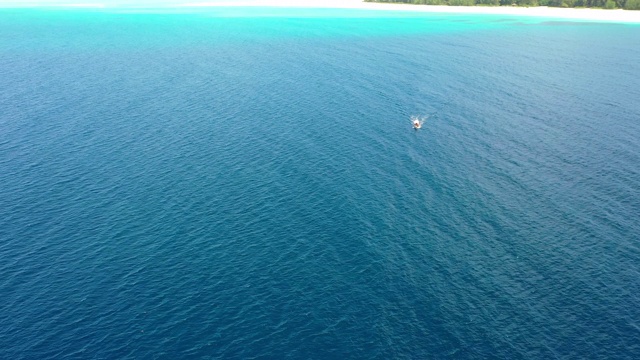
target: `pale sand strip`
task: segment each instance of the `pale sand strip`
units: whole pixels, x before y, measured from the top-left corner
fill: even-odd
[[[451,6],[437,6],[364,2],[359,0],[250,0],[248,1],[227,1],[205,2],[194,2],[181,4],[181,6],[197,7],[222,6],[244,7],[253,6],[298,8],[298,7],[317,8],[358,9],[395,11],[411,11],[436,13],[514,15],[569,19],[636,23],[640,23],[640,11],[618,10],[560,8],[542,7],[533,7],[529,8],[519,7],[493,7],[477,6],[473,7]]]

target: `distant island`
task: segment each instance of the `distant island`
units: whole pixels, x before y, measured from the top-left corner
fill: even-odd
[[[512,6],[533,7],[542,6],[566,8],[590,8],[613,9],[640,10],[640,0],[363,0],[367,2],[392,3],[401,3],[421,5],[438,5],[461,6]]]

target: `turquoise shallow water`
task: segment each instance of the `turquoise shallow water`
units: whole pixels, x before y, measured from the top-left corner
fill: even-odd
[[[0,246],[0,359],[81,358],[491,358],[634,359],[640,357],[640,227],[637,220],[640,213],[640,85],[640,26],[506,17],[484,17],[325,10],[222,9],[182,13],[167,9],[157,12],[0,10]],[[411,130],[411,114],[432,114],[421,131]]]

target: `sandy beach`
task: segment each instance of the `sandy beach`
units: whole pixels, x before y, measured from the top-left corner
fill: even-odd
[[[472,7],[458,6],[439,6],[381,3],[364,2],[360,0],[253,0],[250,1],[227,1],[205,2],[192,2],[181,4],[181,6],[196,7],[221,6],[255,6],[278,7],[300,7],[323,8],[362,9],[384,11],[412,11],[430,13],[482,14],[529,16],[565,19],[640,23],[640,11],[634,11],[617,9],[613,10],[576,8],[529,7],[508,7],[504,6],[496,7],[476,6]]]

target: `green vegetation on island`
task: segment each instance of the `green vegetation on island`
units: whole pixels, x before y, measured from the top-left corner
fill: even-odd
[[[640,0],[364,0],[368,2],[399,3],[433,5],[466,6],[517,6],[530,7],[541,6],[575,8],[573,7],[591,8],[616,9],[640,10]]]

